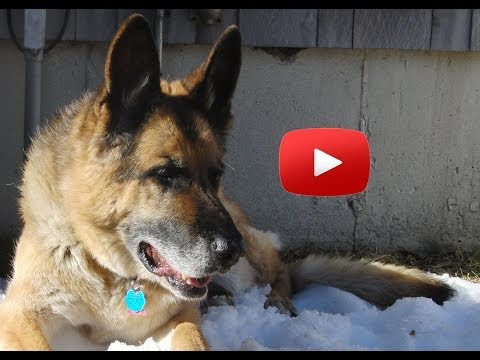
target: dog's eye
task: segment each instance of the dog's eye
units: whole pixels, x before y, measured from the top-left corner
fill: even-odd
[[[223,174],[223,170],[221,169],[217,169],[211,169],[209,172],[209,176],[208,174],[210,184],[215,188],[218,187],[220,180],[220,179]]]
[[[185,168],[174,166],[167,166],[153,169],[149,172],[149,176],[155,179],[163,186],[167,188],[179,188],[187,186],[191,181],[189,174],[187,169]]]

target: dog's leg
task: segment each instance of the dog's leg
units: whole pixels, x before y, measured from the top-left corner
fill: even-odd
[[[191,351],[208,350],[208,344],[201,331],[200,324],[201,316],[197,305],[193,304],[189,304],[185,309],[180,311],[177,315],[170,320],[167,325],[167,334],[164,326],[157,334],[152,337],[158,342],[162,342],[166,339],[170,339],[170,350],[183,351]]]
[[[275,279],[270,282],[271,290],[264,305],[265,308],[272,306],[276,307],[280,313],[294,317],[298,315],[295,307],[291,300],[291,286],[288,268],[284,265],[280,263],[277,266],[278,271]]]
[[[8,301],[6,300],[0,304],[0,350],[51,350],[50,346],[44,336],[38,322],[36,314],[34,312],[23,309],[19,309],[14,305],[14,301]]]
[[[396,300],[406,297],[425,297],[430,298],[436,303],[440,305],[454,295],[455,291],[445,283],[430,276],[420,270],[376,262],[357,261],[340,258],[333,258],[312,255],[290,265],[292,282],[294,292],[301,290],[308,284],[313,283],[335,287],[351,293],[381,308],[385,308],[392,305]]]
[[[208,312],[209,307],[215,306],[219,306],[234,305],[233,294],[222,286],[213,281],[209,283],[208,288],[207,298],[200,302],[200,309],[202,315]]]
[[[272,306],[276,307],[280,313],[287,315],[293,316],[297,315],[296,309],[291,301],[291,286],[289,270],[281,260],[280,255],[275,245],[275,241],[272,234],[260,231],[250,226],[245,226],[241,231],[246,243],[247,252],[246,256],[250,264],[257,272],[257,278],[260,283],[271,285],[271,290],[264,305],[265,308]]]
[[[246,257],[250,265],[254,268],[257,273],[257,281],[261,284],[269,284],[272,290],[265,303],[265,308],[272,306],[276,307],[280,313],[292,316],[296,316],[297,312],[291,300],[291,283],[288,269],[282,262],[278,251],[280,244],[275,234],[258,230],[250,225],[246,215],[239,205],[225,196],[223,189],[219,189],[219,195],[225,207],[231,216],[244,239],[246,248]]]

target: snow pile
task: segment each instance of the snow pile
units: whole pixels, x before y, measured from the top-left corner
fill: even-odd
[[[234,306],[213,307],[203,318],[202,329],[213,350],[480,350],[480,342],[477,337],[480,332],[480,285],[465,280],[444,275],[440,277],[458,291],[454,298],[441,306],[426,298],[407,298],[399,300],[391,307],[382,311],[351,294],[331,287],[315,286],[306,289],[293,299],[299,313],[296,319],[276,313],[274,308],[264,309],[263,305],[268,288],[254,288],[236,298]],[[125,350],[124,345],[117,342],[111,345],[109,350]]]
[[[275,312],[274,308],[262,309],[269,288],[253,288],[237,297],[234,306],[213,307],[203,318],[202,325],[203,331],[213,350],[480,350],[480,285],[458,278],[444,275],[440,277],[458,291],[456,296],[441,307],[427,298],[408,298],[399,300],[391,307],[382,311],[350,294],[334,288],[319,286],[314,286],[304,290],[293,299],[299,313],[295,319]],[[140,346],[133,346],[115,342],[109,346],[107,350],[162,350],[163,346],[159,347],[151,338]],[[59,338],[54,346],[57,349],[86,349],[89,345],[84,341],[67,339],[67,333],[63,333],[63,339]]]
[[[475,284],[461,279],[445,276],[441,277],[458,291],[457,295],[442,307],[425,298],[408,298],[399,300],[391,307],[382,311],[350,294],[337,289],[319,286],[311,287],[295,297],[294,302],[299,312],[297,319],[275,313],[273,309],[263,310],[266,289],[253,289],[238,298],[236,307],[213,308],[203,319],[203,330],[212,347],[219,350],[411,350],[480,350],[478,338],[480,331],[480,284]]]

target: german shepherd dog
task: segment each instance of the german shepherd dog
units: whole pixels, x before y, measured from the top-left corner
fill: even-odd
[[[340,288],[382,308],[389,306],[401,297],[428,297],[440,305],[454,294],[450,287],[420,271],[391,265],[319,256],[311,256],[292,264],[281,263],[277,236],[253,228],[241,208],[226,197],[220,184],[227,131],[231,125],[231,102],[241,65],[241,38],[237,26],[228,27],[213,47],[205,62],[183,79],[170,82],[161,79],[155,42],[148,24],[142,16],[134,14],[121,25],[110,46],[106,60],[104,81],[95,92],[89,93],[59,113],[39,132],[27,154],[21,187],[20,208],[24,228],[16,246],[13,270],[4,301],[0,305],[0,349],[51,349],[52,336],[64,326],[71,326],[95,343],[105,344],[117,340],[136,345],[151,337],[175,350],[206,350],[208,345],[200,329],[201,311],[200,303],[224,299],[254,284],[271,285],[265,306],[275,306],[281,312],[295,316],[295,309],[289,298],[311,281]],[[133,307],[127,300],[129,291],[133,297]]]

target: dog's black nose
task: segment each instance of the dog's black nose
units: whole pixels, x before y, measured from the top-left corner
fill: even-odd
[[[211,245],[212,246],[212,250],[218,254],[221,254],[227,251],[228,249],[228,244],[226,239],[222,237],[218,236],[214,238],[214,240]]]
[[[225,238],[217,234],[211,244],[212,255],[219,264],[221,268],[226,270],[237,262],[239,258],[245,254],[245,250],[243,240],[242,238],[231,240]]]

